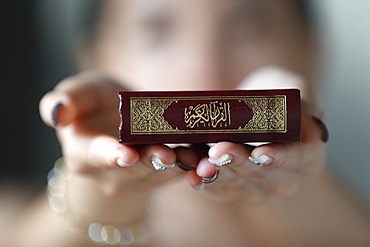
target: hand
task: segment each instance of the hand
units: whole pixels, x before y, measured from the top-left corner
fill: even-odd
[[[212,177],[219,171],[219,179],[206,187],[207,194],[218,200],[224,201],[239,202],[243,204],[258,204],[267,201],[277,201],[294,195],[297,191],[305,177],[320,172],[325,164],[326,148],[326,131],[318,120],[310,115],[318,112],[316,107],[307,108],[305,103],[302,112],[302,141],[295,143],[271,143],[256,147],[226,142],[218,143],[211,147],[208,154],[210,158],[204,157],[197,167],[196,172],[199,177]],[[274,69],[261,70],[240,84],[240,88],[247,89],[286,88],[301,88],[302,100],[316,106],[315,100],[312,93],[301,78],[285,70]],[[222,162],[227,163],[221,167],[216,165]]]
[[[229,158],[231,162],[221,167],[211,163],[207,158],[203,158],[197,167],[197,174],[201,177],[211,177],[215,174],[217,170],[220,170],[219,178],[213,183],[206,186],[206,191],[211,195],[218,200],[225,201],[239,202],[245,204],[259,204],[266,201],[274,202],[294,195],[305,177],[320,172],[325,163],[325,144],[321,139],[321,130],[314,120],[304,114],[303,119],[303,138],[301,143],[273,143],[264,145],[254,148],[247,145],[225,142],[218,143],[209,149],[209,157],[216,163],[225,161],[225,156]],[[251,161],[249,157],[269,157],[264,161],[262,159],[260,164]]]
[[[52,91],[44,96],[40,104],[40,112],[45,123],[56,128],[57,133],[68,168],[75,174],[89,177],[97,182],[97,188],[101,189],[106,196],[116,196],[121,194],[123,189],[127,190],[140,187],[141,191],[146,191],[182,172],[180,169],[168,169],[164,171],[156,172],[152,166],[152,157],[157,157],[165,164],[174,164],[176,160],[175,150],[163,145],[134,146],[120,144],[117,140],[119,121],[117,92],[124,89],[120,84],[91,72],[84,72],[63,81]],[[144,182],[137,184],[139,180]]]

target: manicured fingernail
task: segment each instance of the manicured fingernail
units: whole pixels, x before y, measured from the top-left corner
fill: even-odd
[[[192,188],[197,191],[203,190],[205,188],[205,184],[203,183],[199,185],[193,185]]]
[[[203,184],[207,184],[212,183],[216,180],[217,180],[219,173],[219,171],[217,170],[214,175],[214,176],[210,178],[202,177],[202,180]]]
[[[120,158],[116,160],[118,161],[117,162],[118,166],[123,167],[127,167],[132,165],[125,162]]]
[[[60,111],[60,110],[63,106],[63,104],[61,103],[59,103],[55,105],[52,111],[51,118],[52,124],[55,128],[58,124],[58,114]]]
[[[159,171],[160,170],[164,170],[168,168],[172,168],[175,167],[175,164],[173,164],[167,165],[162,162],[158,157],[154,156],[153,156],[151,160],[153,161],[151,162],[155,170]]]
[[[274,160],[270,157],[266,155],[262,155],[256,158],[250,157],[249,156],[249,160],[254,163],[260,166],[265,166],[270,165],[273,161]]]
[[[184,171],[190,171],[196,169],[193,167],[189,167],[185,165],[179,160],[177,160],[176,163],[177,166]]]
[[[220,167],[225,165],[231,163],[233,159],[233,156],[229,154],[225,154],[223,155],[219,158],[215,159],[214,158],[210,158],[207,160],[211,163],[216,165]]]
[[[321,140],[325,143],[327,143],[329,139],[329,132],[327,127],[323,121],[319,118],[315,116],[312,116],[312,118],[320,128],[322,133],[321,134]]]

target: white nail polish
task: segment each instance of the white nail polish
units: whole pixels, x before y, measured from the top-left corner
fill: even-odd
[[[221,158],[216,159],[210,158],[208,160],[209,162],[216,165],[220,167],[225,165],[231,163],[231,162],[233,158],[233,156],[229,154],[225,154],[220,157]]]
[[[203,182],[202,184],[201,184],[197,186],[192,186],[193,189],[197,191],[203,190],[205,186]]]
[[[118,160],[117,158],[117,162],[118,166],[122,167],[126,167],[129,165],[121,159],[120,157]]]
[[[162,162],[158,157],[154,156],[153,156],[151,160],[153,161],[151,162],[155,170],[159,171],[160,170],[164,170],[168,168],[172,168],[175,167],[175,164],[173,164],[167,165]]]
[[[250,157],[249,156],[249,160],[254,163],[260,166],[265,166],[270,165],[273,161],[274,160],[270,157],[266,155],[262,155],[256,158]]]

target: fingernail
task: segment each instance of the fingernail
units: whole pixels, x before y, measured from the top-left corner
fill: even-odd
[[[215,159],[214,158],[210,158],[207,160],[211,163],[216,165],[220,167],[225,165],[231,163],[231,162],[233,158],[233,156],[229,154],[225,154],[223,155],[219,158]]]
[[[52,111],[51,118],[52,124],[55,128],[58,124],[58,114],[60,111],[60,110],[63,106],[63,104],[61,103],[59,103],[55,105]]]
[[[202,177],[202,180],[203,184],[207,184],[212,183],[216,180],[217,180],[219,173],[219,171],[217,170],[214,175],[214,176],[210,178]]]
[[[163,170],[168,169],[166,168],[171,168],[175,167],[175,164],[173,164],[167,165],[162,162],[158,157],[154,156],[151,158],[152,162],[151,162],[153,166],[156,171]]]
[[[197,191],[203,190],[205,188],[205,184],[203,183],[199,185],[192,185],[192,188]]]
[[[132,165],[125,162],[120,158],[116,160],[118,161],[117,162],[118,166],[123,167],[127,167]]]
[[[186,171],[190,171],[196,169],[193,167],[189,167],[185,165],[179,160],[178,161],[177,159],[176,164],[181,170]]]
[[[312,116],[312,118],[320,128],[322,133],[321,134],[321,140],[325,143],[327,143],[329,139],[329,132],[327,127],[323,121],[319,118],[315,116]]]
[[[273,161],[274,160],[270,157],[266,155],[262,155],[256,158],[250,157],[249,156],[249,160],[254,163],[260,166],[265,166],[270,165]]]

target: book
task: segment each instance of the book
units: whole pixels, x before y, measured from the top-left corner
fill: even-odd
[[[120,102],[119,111],[120,116],[119,135],[119,142],[126,144],[198,143],[212,143],[224,141],[241,143],[260,142],[288,142],[301,140],[301,112],[300,91],[296,89],[280,89],[278,90],[240,90],[218,91],[123,91],[118,93]]]

